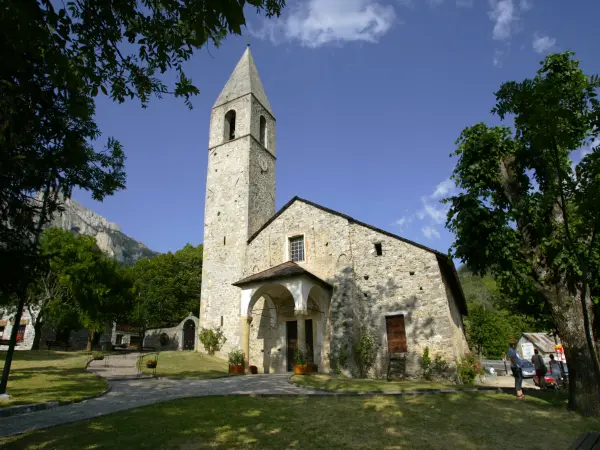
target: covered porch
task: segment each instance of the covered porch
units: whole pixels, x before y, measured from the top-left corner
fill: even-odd
[[[245,356],[245,366],[255,365],[260,373],[284,373],[293,369],[295,350],[299,349],[306,357],[307,361],[317,365],[320,371],[328,371],[329,333],[328,314],[332,291],[332,286],[293,262],[286,262],[238,281],[234,285],[241,288],[240,319],[242,349]]]

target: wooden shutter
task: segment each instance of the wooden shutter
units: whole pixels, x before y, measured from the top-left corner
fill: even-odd
[[[394,316],[390,316],[386,317],[386,324],[388,344],[388,353],[402,353],[407,352],[407,344],[405,326],[404,315],[398,315]]]

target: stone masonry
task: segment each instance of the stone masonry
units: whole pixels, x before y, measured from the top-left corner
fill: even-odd
[[[228,339],[222,353],[240,346],[239,311],[239,289],[231,285],[243,275],[246,244],[249,236],[267,221],[275,212],[275,122],[249,49],[244,54],[214,106],[211,115],[205,207],[203,279],[201,298],[200,327],[209,328],[222,327]],[[235,136],[232,140],[227,134],[226,114],[231,111],[235,111]],[[266,122],[266,146],[260,143],[260,126],[261,116]]]
[[[228,339],[222,355],[235,348],[249,349],[249,364],[256,365],[261,372],[285,371],[289,357],[286,341],[289,322],[298,323],[298,336],[305,334],[305,321],[312,320],[314,361],[324,373],[330,370],[329,355],[352,343],[361,330],[366,329],[375,337],[378,345],[377,363],[372,375],[383,376],[387,371],[388,352],[386,317],[404,315],[406,337],[408,373],[418,373],[420,357],[427,346],[432,356],[439,354],[453,367],[468,350],[462,320],[466,312],[466,304],[451,260],[445,255],[313,203],[295,197],[275,215],[275,119],[248,48],[215,104],[211,116],[205,213],[203,282],[201,301],[200,327],[212,328],[221,327]],[[241,288],[247,277],[272,271],[290,259],[290,239],[302,237],[304,248],[304,260],[298,261],[294,285],[291,278],[266,279],[246,289],[248,310],[241,307]],[[321,288],[300,295],[289,286],[302,286],[301,278],[308,276],[319,279]],[[229,136],[231,111],[235,111],[235,136]],[[308,305],[306,310],[297,310],[300,304]]]

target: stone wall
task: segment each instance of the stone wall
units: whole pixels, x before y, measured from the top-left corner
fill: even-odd
[[[183,350],[184,340],[184,325],[191,319],[194,323],[194,334],[195,340],[194,347],[198,348],[198,318],[192,315],[187,317],[174,327],[147,330],[144,342],[144,347],[152,347],[163,350]],[[160,341],[160,336],[165,333],[168,337],[168,341],[167,344],[163,346]]]
[[[431,355],[439,354],[453,365],[464,353],[466,345],[460,314],[450,291],[446,286],[435,254],[299,200],[293,203],[249,244],[247,253],[246,276],[287,261],[287,241],[290,237],[302,234],[305,239],[306,262],[299,265],[334,286],[328,317],[329,321],[324,346],[324,356],[357,338],[360,327],[364,326],[376,336],[379,346],[377,365],[373,374],[381,377],[387,372],[387,338],[385,320],[386,315],[405,314],[408,349],[408,370],[415,375],[419,370],[419,361],[425,346],[429,347]],[[382,256],[376,256],[375,243],[381,244]],[[323,370],[329,369],[324,363]]]
[[[21,319],[20,324],[25,326],[24,338],[22,342],[18,342],[15,348],[17,350],[30,350],[34,340],[35,332],[32,318],[28,310],[26,308],[23,312]],[[10,337],[15,323],[11,320],[14,315],[4,311],[0,317],[0,327],[4,327],[1,337],[3,339],[10,339]],[[8,346],[0,346],[0,350],[8,350]]]
[[[240,290],[231,284],[241,279],[243,274],[247,241],[250,235],[264,224],[275,212],[275,120],[252,95],[245,95],[213,109],[211,115],[205,207],[203,281],[201,297],[200,327],[207,328],[222,327],[227,341],[220,353],[223,357],[232,349],[240,348],[241,336],[239,313],[240,305]],[[225,114],[232,109],[236,112],[236,138],[225,143],[224,134]],[[267,151],[260,144],[260,114],[267,118]]]

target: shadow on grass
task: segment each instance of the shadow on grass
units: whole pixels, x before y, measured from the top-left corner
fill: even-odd
[[[448,396],[428,396],[400,398],[382,396],[369,398],[347,397],[254,398],[248,397],[209,397],[179,400],[109,415],[96,419],[0,440],[2,448],[41,448],[64,449],[95,448],[111,449],[124,448],[247,448],[278,449],[287,447],[304,448],[405,448],[409,449],[450,448],[528,449],[567,448],[581,432],[599,428],[600,420],[587,419],[563,410],[558,410],[535,398],[521,401],[504,394],[474,394],[462,393]]]

